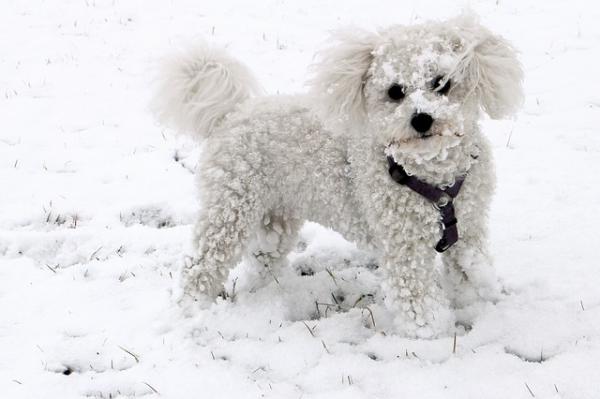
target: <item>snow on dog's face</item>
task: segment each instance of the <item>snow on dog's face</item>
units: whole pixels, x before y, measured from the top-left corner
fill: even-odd
[[[381,42],[372,53],[373,57],[363,88],[368,129],[377,135],[377,141],[386,146],[395,147],[393,152],[407,152],[427,158],[435,155],[446,148],[456,145],[465,132],[464,123],[469,116],[477,113],[472,101],[466,101],[470,92],[463,83],[463,77],[456,73],[456,67],[460,61],[465,46],[453,37],[436,31],[432,32],[425,25],[412,28],[394,28],[382,34]]]
[[[377,144],[422,159],[430,159],[459,144],[479,117],[480,107],[492,118],[501,118],[515,112],[522,100],[521,88],[522,72],[513,49],[505,40],[484,28],[472,16],[462,16],[445,22],[433,22],[409,27],[396,26],[376,34],[355,31],[338,33],[335,38],[338,44],[321,53],[321,61],[316,67],[316,75],[312,82],[314,89],[321,94],[322,113],[325,121],[335,124],[342,123],[373,135]]]

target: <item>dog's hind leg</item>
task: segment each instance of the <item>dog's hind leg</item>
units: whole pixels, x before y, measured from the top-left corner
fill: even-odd
[[[249,262],[257,268],[259,273],[265,278],[271,278],[278,282],[277,277],[279,270],[287,261],[287,255],[294,247],[297,241],[298,233],[302,225],[302,221],[291,214],[284,211],[272,211],[265,214],[254,234],[247,249],[248,258]]]
[[[199,218],[194,230],[194,241],[195,253],[193,257],[186,258],[182,272],[183,300],[191,298],[196,301],[206,302],[210,303],[223,292],[225,282],[230,270],[237,264],[248,241],[251,230],[259,220],[257,209],[261,208],[252,202],[252,196],[239,195],[237,191],[220,188],[219,195],[209,196],[200,213]]]

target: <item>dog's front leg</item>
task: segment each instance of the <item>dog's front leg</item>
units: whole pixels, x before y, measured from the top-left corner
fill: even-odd
[[[494,190],[495,180],[494,170],[489,145],[486,140],[480,137],[478,146],[479,150],[477,161],[471,168],[459,195],[455,200],[456,214],[458,222],[459,241],[442,254],[445,270],[448,295],[456,308],[462,308],[478,301],[496,301],[500,296],[500,288],[492,262],[489,250],[488,227],[488,219],[489,207]]]
[[[410,337],[431,338],[449,334],[454,325],[454,316],[449,307],[449,303],[444,292],[439,285],[435,265],[436,254],[428,240],[405,241],[400,243],[395,243],[386,251],[387,255],[384,263],[388,276],[383,285],[384,292],[386,296],[385,301],[388,307],[396,314],[395,325],[401,332]]]
[[[500,288],[488,248],[487,230],[481,217],[468,219],[467,214],[462,218],[470,221],[461,225],[460,240],[443,254],[443,261],[448,285],[447,289],[455,307],[462,308],[478,301],[496,301],[500,296]]]

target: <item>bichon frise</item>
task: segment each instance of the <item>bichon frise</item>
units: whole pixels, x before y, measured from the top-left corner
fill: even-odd
[[[172,61],[165,72],[157,100],[161,120],[204,140],[206,146],[197,170],[202,207],[194,231],[195,255],[186,261],[182,274],[183,295],[205,303],[217,298],[230,271],[243,256],[274,270],[284,262],[305,219],[338,230],[344,237],[375,252],[386,275],[383,285],[386,304],[396,315],[395,325],[407,336],[431,337],[449,333],[455,324],[451,306],[463,306],[475,300],[496,298],[498,286],[488,253],[486,218],[495,183],[490,146],[478,126],[483,111],[495,119],[513,114],[522,102],[522,69],[510,44],[480,25],[473,17],[460,17],[443,22],[430,22],[412,26],[394,26],[374,34],[354,30],[335,34],[333,45],[319,54],[309,96],[260,96],[258,85],[244,66],[221,51],[202,47]],[[442,252],[445,279],[436,271],[436,254]]]

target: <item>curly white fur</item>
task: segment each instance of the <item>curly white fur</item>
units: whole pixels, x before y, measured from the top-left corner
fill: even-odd
[[[458,30],[457,35],[461,37],[463,41],[470,43],[466,48],[455,67],[454,74],[459,74],[464,79],[472,82],[478,96],[482,108],[491,118],[498,119],[511,115],[519,109],[524,100],[521,85],[523,74],[521,66],[515,59],[515,49],[504,39],[495,35],[477,23],[477,19],[470,15],[459,16],[455,21]]]
[[[178,130],[200,138],[207,138],[219,122],[239,104],[262,91],[258,84],[248,69],[242,64],[221,50],[209,47],[205,44],[200,44],[186,52],[165,61],[160,76],[158,93],[153,102],[152,106],[161,122],[172,126]]]
[[[377,35],[357,29],[348,29],[335,32],[331,38],[335,44],[330,48],[317,54],[321,57],[321,63],[313,68],[319,71],[309,83],[324,96],[320,109],[321,114],[330,116],[334,115],[346,122],[352,122],[357,118],[363,117],[365,111],[362,90],[368,69],[373,59],[372,51],[377,41]]]
[[[494,186],[492,158],[488,143],[478,128],[481,108],[494,118],[515,110],[521,100],[521,68],[510,46],[471,19],[462,18],[413,26],[396,26],[377,33],[341,33],[335,39],[333,47],[321,53],[312,84],[317,99],[300,96],[248,98],[252,91],[240,83],[249,82],[246,70],[219,53],[213,60],[203,51],[174,66],[176,86],[167,85],[163,115],[173,116],[181,125],[204,133],[212,131],[198,169],[202,209],[194,232],[195,256],[188,259],[182,274],[185,297],[210,302],[219,294],[230,269],[244,256],[276,273],[293,245],[303,220],[312,220],[329,227],[378,254],[387,277],[383,284],[387,305],[396,312],[398,329],[406,335],[430,337],[448,333],[455,322],[449,305],[462,306],[474,300],[494,298],[499,293],[487,249],[487,213]],[[435,245],[440,237],[440,214],[426,199],[389,179],[385,155],[392,155],[409,173],[438,186],[451,185],[459,175],[468,175],[455,203],[461,240],[442,255],[448,287],[443,291],[435,264]],[[426,138],[411,128],[411,116],[417,112],[428,112],[434,120]],[[392,101],[386,93],[391,84],[402,84],[406,96],[400,101]],[[438,93],[431,83],[437,77],[452,84],[447,94]],[[223,77],[234,84],[219,92]],[[187,98],[198,100],[200,105],[188,106]],[[209,72],[214,64],[219,65],[219,72]]]

